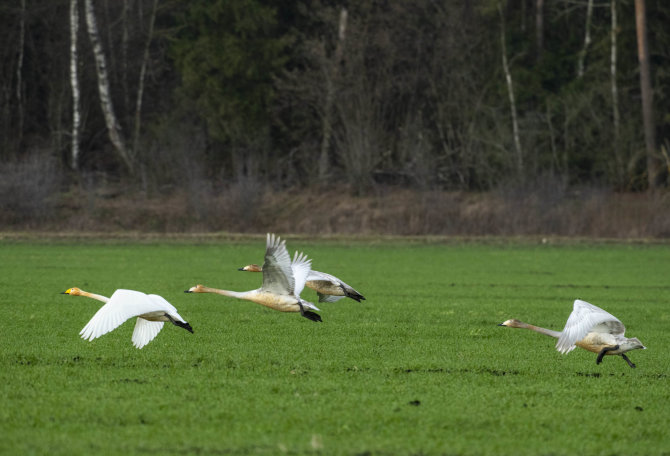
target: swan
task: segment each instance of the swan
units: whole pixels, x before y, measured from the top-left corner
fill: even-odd
[[[136,348],[141,349],[157,336],[166,320],[193,333],[192,327],[178,313],[175,307],[162,297],[154,294],[148,295],[138,291],[122,289],[117,289],[110,298],[72,287],[61,293],[73,296],[85,296],[106,303],[95,314],[82,330],[80,334],[83,339],[91,341],[115,329],[128,319],[138,316],[132,336],[132,342]]]
[[[305,286],[316,291],[319,298],[319,302],[335,302],[345,297],[348,297],[359,302],[366,299],[365,297],[343,281],[336,277],[320,271],[311,270],[307,276]],[[262,272],[263,268],[255,264],[250,264],[238,269],[239,271]]]
[[[531,325],[512,318],[498,325],[503,326],[528,329],[533,331],[553,337],[557,339],[556,349],[560,352],[565,354],[570,352],[577,346],[598,354],[595,364],[600,364],[604,355],[620,355],[632,369],[636,367],[624,353],[636,349],[647,349],[637,338],[630,338],[624,337],[625,328],[621,321],[604,310],[587,302],[577,299],[574,303],[573,310],[569,317],[563,330],[559,332]]]
[[[320,315],[310,310],[320,310],[313,304],[299,297],[305,285],[306,279],[311,268],[311,261],[302,253],[296,252],[292,261],[284,242],[277,236],[267,233],[265,259],[263,267],[263,282],[260,288],[244,292],[240,292],[211,288],[199,284],[185,291],[187,293],[214,293],[234,298],[248,300],[282,312],[300,312],[303,317],[315,322],[322,321]]]

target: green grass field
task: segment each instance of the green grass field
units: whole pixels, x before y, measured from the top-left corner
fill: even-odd
[[[344,279],[368,298],[361,304],[351,300],[319,305],[324,322],[317,324],[295,314],[278,313],[253,303],[212,295],[184,294],[195,283],[240,291],[259,287],[261,275],[236,271],[239,266],[263,260],[264,239],[243,241],[169,242],[0,242],[0,269],[2,324],[0,340],[0,454],[187,454],[218,455],[241,454],[459,455],[502,454],[657,455],[670,453],[670,364],[668,326],[670,322],[670,245],[431,244],[405,241],[370,242],[288,240],[289,250],[302,249],[313,259],[313,267]],[[58,294],[72,286],[109,296],[117,287],[162,294],[194,328],[194,335],[170,324],[142,351],[131,346],[132,321],[90,343],[77,335],[101,304],[94,300]],[[620,357],[608,356],[597,366],[595,354],[579,349],[563,356],[554,349],[555,340],[532,332],[495,326],[510,317],[561,331],[575,298],[585,299],[619,317],[627,327],[626,335],[637,337],[649,348],[628,353],[638,369],[631,369]],[[307,288],[302,296],[315,302],[315,294]]]

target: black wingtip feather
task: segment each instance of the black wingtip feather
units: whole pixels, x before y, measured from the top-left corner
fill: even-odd
[[[192,333],[193,333],[193,330],[190,324],[186,322],[176,321],[175,319],[174,324],[176,325],[187,330]]]

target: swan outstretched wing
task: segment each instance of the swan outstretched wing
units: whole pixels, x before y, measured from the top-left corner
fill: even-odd
[[[285,242],[273,234],[267,234],[265,258],[262,268],[263,279],[262,290],[268,292],[284,295],[293,293],[295,285],[291,264],[291,259],[285,245]]]
[[[341,281],[337,278],[329,274],[320,271],[310,270],[310,271],[307,277],[307,281],[326,281],[331,283],[338,286]]]
[[[291,263],[291,268],[294,280],[294,286],[293,293],[295,296],[299,296],[303,290],[308,276],[311,270],[311,262],[304,253],[298,253],[297,250]]]
[[[623,334],[625,330],[624,325],[614,316],[602,309],[584,301],[580,300],[575,300],[572,313],[570,315],[556,345],[556,349],[562,353],[567,353],[574,349],[576,343],[582,339],[590,332],[594,331],[615,334]]]
[[[112,295],[107,303],[101,307],[81,331],[80,333],[81,337],[89,341],[101,336],[113,330],[130,318],[146,313],[164,310],[145,294],[141,292],[132,290],[118,289]]]
[[[152,300],[158,310],[162,310],[169,314],[171,318],[177,321],[186,322],[178,313],[176,308],[164,298],[161,295],[150,294],[146,296],[151,300]]]
[[[141,349],[155,338],[161,330],[163,328],[164,322],[160,321],[149,321],[142,318],[138,317],[136,323],[132,336],[132,340],[133,344],[136,348]]]
[[[340,279],[327,273],[311,270],[307,278],[307,281],[314,282],[320,282],[325,286],[329,286],[338,287],[342,289],[345,295],[357,300],[366,299],[352,287]],[[319,296],[319,302],[335,302],[345,297],[346,296],[337,296],[325,295],[321,293],[317,293]]]

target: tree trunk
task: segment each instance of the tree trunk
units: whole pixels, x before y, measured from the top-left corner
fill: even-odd
[[[520,140],[514,91],[513,82],[509,67],[506,53],[505,26],[504,16],[501,3],[502,2],[498,1],[498,10],[501,22],[501,36],[502,58],[503,68],[505,75],[509,98],[512,121],[514,142],[516,154],[516,159],[517,171],[520,177],[523,172],[523,158]]]
[[[344,42],[346,35],[346,30],[348,13],[346,8],[342,8],[340,14],[338,32],[338,39],[335,50],[334,58],[327,64],[330,68],[326,77],[326,97],[324,109],[324,116],[322,120],[322,141],[319,161],[318,172],[319,180],[323,180],[328,176],[330,159],[328,152],[330,145],[332,130],[332,115],[335,87],[335,83],[338,78],[342,58]]]
[[[623,178],[623,162],[621,157],[619,148],[620,126],[620,116],[618,100],[617,69],[617,30],[618,26],[617,19],[617,11],[616,0],[611,0],[611,63],[610,67],[611,79],[612,108],[613,128],[614,132],[613,137],[613,145],[617,169],[617,176],[621,183]]]
[[[139,149],[139,138],[141,127],[141,112],[145,78],[146,70],[149,58],[149,51],[151,42],[153,38],[153,34],[156,14],[158,4],[158,0],[154,0],[150,20],[149,28],[147,38],[145,44],[143,57],[140,70],[137,93],[135,111],[134,129],[133,138],[133,150],[137,152]]]
[[[587,6],[587,10],[585,30],[585,36],[583,46],[579,54],[578,59],[578,63],[577,74],[578,78],[583,77],[584,71],[584,63],[587,52],[589,46],[591,41],[590,30],[592,17],[593,7],[593,0],[588,0]]]
[[[640,81],[642,100],[642,107],[646,153],[646,158],[648,179],[648,183],[650,190],[660,186],[660,175],[661,167],[659,158],[656,155],[656,143],[655,126],[653,106],[653,94],[651,82],[649,55],[647,36],[646,11],[644,0],[635,0],[636,29],[637,33],[638,55],[640,70]]]
[[[80,91],[78,77],[78,31],[79,23],[78,0],[70,0],[70,36],[71,40],[70,47],[70,79],[72,91],[72,135],[71,158],[71,165],[74,170],[78,169],[79,158],[80,126],[81,119],[80,106]]]
[[[128,125],[130,122],[130,108],[131,104],[130,99],[130,91],[128,83],[128,77],[129,73],[128,68],[128,52],[129,32],[130,10],[129,0],[123,0],[122,19],[121,57],[121,83],[123,91],[123,101],[124,103],[122,112],[128,116],[126,119]],[[133,150],[137,150],[134,146],[134,141],[133,144]]]
[[[536,40],[536,57],[538,61],[542,54],[543,50],[544,27],[543,23],[544,11],[544,0],[536,0],[536,8],[535,12],[536,18],[535,24]]]
[[[105,55],[102,46],[93,8],[92,0],[85,0],[86,19],[89,37],[95,57],[98,80],[98,87],[102,111],[104,115],[110,139],[119,156],[127,168],[131,175],[134,171],[133,160],[122,136],[121,127],[115,114],[110,92],[109,79],[107,69]]]
[[[17,150],[20,149],[23,137],[24,117],[23,84],[22,76],[23,74],[24,49],[25,45],[25,28],[26,6],[25,0],[21,0],[20,28],[19,45],[19,51],[16,74],[17,78],[16,88],[17,106],[17,113],[18,121],[17,134],[18,138],[17,145]]]

